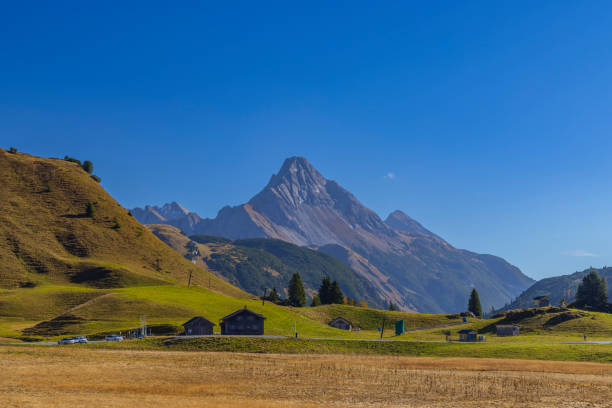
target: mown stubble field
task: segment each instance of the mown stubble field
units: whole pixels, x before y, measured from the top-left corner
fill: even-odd
[[[612,364],[518,360],[347,355],[296,355],[116,350],[98,350],[79,347],[7,347],[0,347],[0,407],[131,407],[135,406],[226,407],[376,407],[381,406],[400,407],[610,407],[612,399]]]

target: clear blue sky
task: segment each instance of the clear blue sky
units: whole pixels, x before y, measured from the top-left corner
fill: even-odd
[[[612,263],[612,137],[612,3],[604,1],[524,1],[375,2],[304,2],[299,6],[267,2],[194,2],[115,2],[89,7],[83,1],[5,3],[0,14],[0,145],[37,155],[62,157],[66,154],[92,160],[105,188],[127,208],[176,200],[203,216],[214,216],[223,205],[243,203],[261,189],[287,156],[304,155],[328,178],[335,179],[383,217],[400,208],[457,247],[503,256],[534,279]]]

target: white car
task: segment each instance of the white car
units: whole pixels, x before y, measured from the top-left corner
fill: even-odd
[[[115,335],[108,335],[105,337],[105,341],[120,341],[124,340],[123,336]]]
[[[86,337],[82,336],[78,336],[73,338],[75,341],[75,343],[88,343],[88,341]]]
[[[76,342],[75,338],[63,338],[58,341],[58,344],[62,345],[67,344],[75,344],[77,341]]]

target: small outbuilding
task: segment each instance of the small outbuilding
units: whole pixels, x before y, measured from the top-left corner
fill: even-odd
[[[344,330],[351,331],[353,326],[351,322],[346,319],[342,317],[338,317],[334,319],[328,324],[332,327]]]
[[[184,328],[184,335],[212,335],[215,324],[201,316],[198,316],[191,319],[182,325]]]
[[[547,296],[538,296],[533,298],[535,306],[536,307],[545,307],[550,306],[550,298]]]
[[[458,332],[459,334],[459,340],[463,342],[477,342],[478,340],[477,332],[475,330],[467,329],[463,329]]]
[[[220,324],[222,335],[264,335],[264,323],[265,317],[262,315],[248,309],[245,307],[221,319]]]
[[[496,325],[496,332],[497,336],[503,337],[508,336],[518,336],[519,334],[519,326],[517,325]]]

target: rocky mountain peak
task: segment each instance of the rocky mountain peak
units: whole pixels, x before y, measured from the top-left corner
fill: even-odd
[[[164,218],[169,219],[173,219],[183,217],[189,214],[190,212],[180,204],[174,200],[173,202],[164,204],[158,211]]]
[[[266,188],[250,202],[257,206],[265,196],[266,200],[271,199],[270,195],[280,198],[284,203],[292,207],[297,207],[305,202],[312,203],[329,202],[329,197],[325,188],[327,181],[304,157],[293,156],[285,160],[278,173],[272,176]]]

